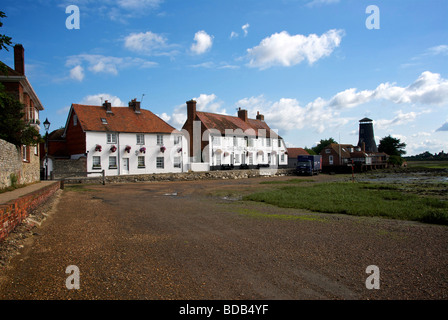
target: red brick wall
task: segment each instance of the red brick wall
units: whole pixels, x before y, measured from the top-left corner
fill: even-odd
[[[46,187],[11,201],[5,204],[0,204],[0,241],[7,237],[8,234],[12,231],[28,216],[30,212],[38,206],[43,203],[59,189],[60,189],[60,182],[58,181]]]
[[[74,112],[72,112],[69,120],[67,124],[66,137],[66,145],[69,155],[81,154],[86,152],[86,135],[82,128],[79,119],[75,127],[73,123],[73,118]]]

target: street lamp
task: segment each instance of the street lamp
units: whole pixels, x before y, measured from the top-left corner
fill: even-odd
[[[48,132],[50,127],[50,123],[48,120],[48,118],[47,117],[44,123],[43,122],[46,132],[45,150],[46,151],[45,158],[45,180],[48,180]]]

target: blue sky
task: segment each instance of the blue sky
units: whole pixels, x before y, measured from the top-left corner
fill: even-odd
[[[331,137],[343,143],[358,144],[358,120],[367,116],[373,120],[377,140],[390,134],[406,142],[408,155],[429,151],[433,153],[448,149],[448,0],[389,0],[385,1],[341,0],[109,0],[102,1],[84,0],[2,1],[1,10],[7,14],[0,32],[8,35],[25,47],[26,74],[45,108],[40,117],[52,123],[51,130],[64,126],[71,103],[99,104],[106,99],[117,105],[126,105],[132,98],[143,99],[142,107],[151,110],[179,130],[186,118],[185,100],[196,98],[199,110],[236,115],[237,107],[248,108],[250,118],[258,111],[265,115],[266,122],[283,136],[288,146],[311,147],[323,139]],[[79,29],[67,29],[66,22],[72,12],[65,13],[69,4],[79,7]],[[0,52],[0,60],[13,67],[12,50]],[[366,21],[377,24],[380,29],[367,29]],[[379,12],[365,11],[369,5],[375,5]]]

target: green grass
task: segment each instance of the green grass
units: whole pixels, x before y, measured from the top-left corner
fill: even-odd
[[[288,180],[283,180],[265,181],[259,183],[261,184],[298,184],[306,182],[314,182],[314,180],[310,179],[292,179]]]
[[[448,169],[448,161],[407,161],[407,164],[409,168],[419,168],[426,169],[424,168],[437,169]]]
[[[64,188],[65,190],[69,191],[82,192],[86,192],[95,191],[97,190],[87,188],[86,185],[82,184],[79,184],[75,185],[65,185]]]
[[[278,214],[264,213],[254,209],[239,208],[237,211],[239,214],[253,218],[262,219],[286,220],[291,221],[297,220],[308,221],[317,221],[324,222],[327,221],[323,219],[315,216],[309,215],[298,215],[282,214]]]
[[[304,209],[316,212],[346,214],[360,216],[378,216],[396,219],[417,221],[448,225],[448,203],[432,197],[423,197],[402,191],[399,186],[380,184],[340,182],[318,184],[305,188],[298,186],[285,186],[267,191],[259,192],[244,196],[243,200],[263,202],[286,208]]]

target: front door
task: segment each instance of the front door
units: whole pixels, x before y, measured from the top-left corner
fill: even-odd
[[[123,174],[129,174],[129,158],[123,158]]]

